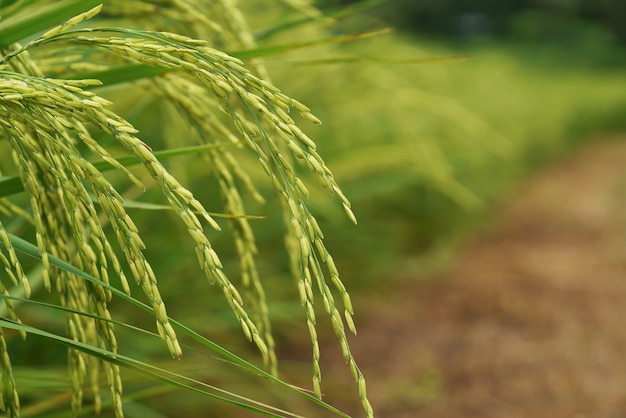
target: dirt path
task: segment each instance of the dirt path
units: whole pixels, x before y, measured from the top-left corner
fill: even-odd
[[[378,416],[383,418],[426,417],[508,417],[558,418],[563,417],[626,417],[626,205],[626,140],[592,144],[564,162],[543,171],[526,183],[506,206],[492,228],[468,244],[448,269],[427,281],[410,280],[375,297],[357,297],[356,306],[367,306],[368,316],[358,318],[359,335],[354,340],[354,352],[369,382],[369,391]],[[325,378],[331,404],[334,392],[346,392],[333,378],[346,382],[345,367],[338,356],[326,368]],[[363,415],[356,405],[342,405],[355,416]]]

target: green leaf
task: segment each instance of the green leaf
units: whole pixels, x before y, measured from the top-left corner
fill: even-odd
[[[281,410],[234,393],[176,373],[168,371],[159,367],[101,348],[80,342],[27,325],[0,318],[0,327],[40,336],[61,344],[73,349],[81,351],[104,361],[128,368],[153,379],[209,398],[225,402],[243,409],[263,415],[273,417],[298,417],[298,415]]]
[[[171,206],[156,204],[147,202],[143,202],[131,200],[125,200],[123,204],[124,207],[133,209],[152,210],[174,210]],[[266,219],[266,216],[250,215],[242,215],[223,213],[208,212],[212,217],[232,219],[246,219],[253,220]]]
[[[211,144],[160,151],[154,152],[154,155],[161,161],[180,156],[197,154],[211,150],[236,145],[236,143],[225,143]],[[12,177],[0,177],[0,198],[24,191],[24,188],[20,178],[17,175]],[[141,163],[139,159],[133,155],[129,155],[116,158],[117,161],[124,166],[128,166],[137,165]],[[111,170],[115,168],[114,166],[105,161],[93,162],[94,167],[102,172]]]
[[[118,353],[114,353],[101,348],[81,343],[25,325],[9,321],[13,325],[13,329],[40,335],[67,346],[71,348],[75,348],[106,361],[113,357],[121,362],[112,361],[120,365],[133,368],[141,373],[178,388],[189,389],[188,385],[182,384],[181,381],[186,381],[196,386],[200,386],[236,398],[242,399],[249,403],[293,417],[296,415],[250,399],[193,379],[186,376],[174,373],[159,367],[150,365],[135,359],[124,356]],[[122,322],[66,307],[23,298],[0,294],[0,300],[7,299],[15,302],[32,304],[44,308],[51,309],[88,317],[115,324],[117,326],[129,328],[156,338],[160,338],[158,334]],[[233,402],[229,399],[214,395],[204,390],[191,388],[193,391],[208,397],[231,403],[237,406],[243,406],[238,402]],[[245,407],[255,412],[271,416],[284,416],[280,415],[269,414],[264,410]],[[33,332],[33,330],[39,330],[39,332]],[[82,414],[86,412],[81,409]]]
[[[0,48],[4,48],[16,42],[23,40],[36,34],[41,31],[54,25],[62,23],[76,15],[86,11],[104,2],[106,0],[62,0],[50,4],[29,9],[29,13],[19,14],[11,18],[0,21]]]
[[[171,71],[170,69],[159,67],[153,67],[141,64],[129,64],[101,71],[84,73],[74,75],[70,75],[66,78],[79,80],[80,79],[96,79],[102,82],[102,87],[154,77]],[[91,89],[97,88],[101,86],[95,86]]]
[[[241,368],[277,384],[297,394],[335,414],[343,417],[349,418],[347,415],[321,400],[257,367],[194,331],[176,320],[168,318],[173,327],[182,332],[209,349]],[[63,270],[76,275],[105,289],[121,299],[130,303],[151,314],[155,314],[154,309],[120,290],[84,272],[53,255],[48,255],[49,263]],[[39,260],[42,258],[36,246],[21,238],[9,233],[8,237],[15,250]],[[111,361],[115,359],[103,354],[103,350],[88,346],[81,345],[73,348],[89,350],[95,350],[94,355],[103,355],[103,360]],[[0,326],[9,328],[22,325],[1,319]],[[43,331],[34,329],[38,334]],[[28,333],[32,330],[23,329]],[[79,344],[70,340],[69,343]],[[128,365],[132,367],[136,365]]]
[[[382,64],[423,64],[443,62],[464,61],[470,59],[471,56],[461,55],[459,56],[425,57],[402,58],[380,57],[356,57],[352,56],[344,57],[339,57],[319,58],[308,60],[288,60],[282,61],[286,64],[304,65],[308,66],[315,65],[340,64],[363,64],[367,63]]]
[[[309,23],[318,22],[329,19],[338,19],[359,12],[382,3],[386,0],[363,0],[340,8],[327,11],[323,11],[319,16],[310,16],[283,23],[271,28],[260,31],[255,34],[256,39],[260,40],[268,38],[278,33],[298,27],[302,26]]]
[[[390,33],[391,29],[387,28],[378,31],[336,36],[313,40],[259,48],[229,52],[228,55],[241,59],[248,59],[266,57],[299,49],[349,42]],[[91,87],[93,89],[144,79],[151,78],[172,71],[172,70],[161,67],[153,67],[141,64],[129,64],[101,71],[77,74],[69,76],[70,79],[96,79],[102,81],[103,85]]]
[[[53,304],[35,300],[24,297],[0,294],[0,300],[10,300],[15,304],[13,305],[26,304],[35,305],[45,309],[51,309],[73,314],[79,315],[99,320],[100,321],[109,322],[117,326],[132,329],[139,332],[159,338],[158,334],[123,322],[93,314],[68,307]]]
[[[0,197],[3,197],[22,192],[24,189],[22,182],[21,184],[21,180],[18,176],[8,177],[2,176],[0,179]]]
[[[353,34],[334,36],[313,40],[259,48],[248,50],[235,51],[228,54],[232,56],[241,59],[247,59],[270,56],[299,49],[308,48],[316,46],[337,44],[354,41],[387,34],[392,31],[389,27],[381,30]]]

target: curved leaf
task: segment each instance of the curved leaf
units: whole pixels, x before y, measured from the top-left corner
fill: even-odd
[[[0,48],[4,48],[16,42],[21,41],[36,34],[41,31],[54,25],[63,22],[76,15],[92,8],[104,2],[104,0],[63,0],[35,8],[33,12],[26,13],[4,20],[0,21]]]
[[[173,319],[169,318],[170,323],[177,329],[216,353],[245,370],[271,381],[297,394],[335,414],[343,417],[349,418],[346,414],[319,399],[263,370],[201,335],[183,324]],[[50,264],[80,277],[110,291],[116,296],[130,303],[151,314],[155,314],[154,309],[120,290],[86,273],[55,256],[48,255]],[[32,257],[41,260],[41,255],[35,245],[23,239],[12,234],[8,234],[9,239],[15,250]],[[118,364],[138,369],[139,373],[143,371],[135,362],[125,363],[119,359],[124,357],[114,353],[114,358],[108,353],[103,359],[108,360],[117,359]],[[0,326],[13,329],[22,325],[6,320],[0,320]],[[95,348],[69,340],[67,340],[78,345],[74,348],[91,353]],[[29,327],[23,330],[41,335],[49,333]],[[100,356],[105,355],[101,349],[96,349],[92,355]],[[49,334],[52,338],[64,343],[60,337]],[[153,376],[160,380],[159,376]]]

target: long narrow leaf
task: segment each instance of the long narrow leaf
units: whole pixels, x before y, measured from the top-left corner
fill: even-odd
[[[24,14],[15,16],[10,19],[3,19],[0,23],[0,48],[4,48],[14,43],[34,35],[43,30],[57,24],[61,23],[82,12],[84,12],[104,2],[104,0],[62,0],[32,9],[34,11]]]
[[[130,64],[116,67],[101,71],[83,73],[68,76],[69,79],[96,79],[102,81],[102,86],[93,86],[92,89],[99,87],[107,86],[144,79],[147,79],[172,71],[162,67],[153,67],[141,64]]]
[[[21,179],[17,176],[10,177],[0,177],[0,197],[3,197],[22,192],[24,189],[22,182],[21,184]]]
[[[141,374],[146,375],[158,381],[183,389],[197,393],[206,397],[225,402],[243,409],[263,415],[274,417],[299,417],[297,415],[278,410],[281,414],[274,413],[250,404],[260,405],[264,408],[276,410],[278,409],[199,381],[157,367],[126,356],[80,342],[23,324],[0,318],[0,327],[40,336],[74,349],[84,352],[92,356],[117,365],[131,369]],[[225,395],[244,400],[243,402],[210,392],[191,385],[198,385]],[[191,384],[183,383],[179,380],[187,381]]]
[[[130,402],[150,397],[154,397],[176,390],[170,385],[164,384],[155,387],[130,393],[131,394],[124,394],[123,399],[124,404],[127,405],[131,404]],[[80,410],[76,414],[76,416],[87,416],[91,417],[98,416],[95,405],[91,404],[82,406]],[[101,405],[102,409],[114,405],[110,398],[102,401]],[[64,412],[60,414],[50,415],[46,415],[45,418],[66,418],[67,414],[68,413]]]
[[[17,303],[22,304],[23,303],[38,306],[45,309],[50,309],[64,312],[91,318],[101,321],[109,322],[117,326],[127,328],[159,338],[158,334],[129,324],[125,322],[118,321],[111,318],[106,318],[99,315],[63,306],[30,299],[22,297],[0,294],[0,300],[10,300],[17,304]]]
[[[302,42],[292,43],[252,49],[229,52],[229,55],[241,59],[248,59],[266,57],[295,50],[317,46],[328,45],[348,42],[386,34],[391,32],[389,28],[376,31],[354,34],[336,36]],[[101,71],[76,74],[68,77],[72,79],[96,79],[102,81],[102,86],[93,86],[92,89],[124,83],[138,80],[151,78],[171,71],[170,69],[159,67],[153,67],[141,64],[129,64]]]
[[[424,64],[444,62],[464,61],[469,59],[472,57],[465,55],[461,55],[457,56],[425,57],[403,58],[381,57],[357,57],[353,56],[345,57],[339,57],[319,58],[307,60],[284,60],[280,63],[310,66],[315,65],[340,64],[363,64],[367,63],[380,64]]]
[[[147,202],[143,202],[130,200],[124,200],[123,206],[127,208],[158,211],[162,210],[171,211],[174,209],[170,206],[157,204]],[[230,219],[250,219],[248,220],[257,219],[266,219],[266,216],[250,215],[243,215],[223,213],[207,212],[213,217],[223,218]]]
[[[335,36],[319,39],[309,41],[297,42],[286,44],[233,52],[229,53],[230,55],[240,59],[247,59],[270,56],[299,49],[307,48],[316,46],[338,44],[382,35],[390,33],[392,30],[389,28],[374,31],[352,34]]]
[[[180,156],[198,154],[211,150],[237,145],[236,143],[231,142],[227,143],[208,144],[196,146],[156,151],[153,154],[161,161]],[[139,164],[141,161],[133,155],[129,155],[116,158],[119,163],[125,166],[130,166]],[[95,168],[101,171],[106,171],[116,168],[105,161],[100,161],[93,164]]]
[[[181,148],[170,150],[157,151],[153,154],[161,161],[179,156],[198,154],[213,149],[235,145],[235,143],[225,143],[221,144],[212,144],[189,147]],[[4,197],[24,191],[23,184],[18,176],[0,177],[0,197]],[[129,155],[116,158],[117,161],[124,166],[140,165],[141,161],[137,157]],[[93,162],[94,167],[100,171],[108,171],[116,168],[105,161]]]
[[[268,29],[263,30],[255,33],[256,40],[260,40],[268,38],[278,33],[298,27],[310,23],[322,21],[328,19],[337,19],[359,12],[382,3],[386,0],[364,0],[346,6],[331,10],[323,11],[319,16],[310,16],[283,23]]]
[[[269,380],[289,390],[294,392],[310,401],[327,409],[328,411],[345,418],[350,417],[337,409],[315,397],[294,386],[287,383],[252,364],[210,340],[202,336],[188,327],[175,320],[168,318],[171,324],[176,328],[211,350],[219,354],[231,362],[252,373]],[[149,313],[154,314],[154,309],[120,290],[108,284],[103,282],[58,258],[52,255],[48,255],[50,264],[76,275],[86,280],[96,284],[110,291],[118,297],[132,304]],[[9,239],[14,248],[18,251],[41,261],[41,255],[35,245],[23,239],[12,234],[8,234]]]

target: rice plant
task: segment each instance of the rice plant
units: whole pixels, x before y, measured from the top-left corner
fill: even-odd
[[[316,144],[298,125],[302,123],[321,123],[304,104],[286,95],[273,85],[260,57],[277,52],[276,48],[259,48],[241,10],[232,1],[158,0],[111,0],[102,5],[102,0],[22,1],[0,2],[0,114],[0,170],[0,226],[2,271],[0,285],[4,308],[0,330],[34,335],[67,347],[72,414],[79,414],[87,396],[95,413],[109,404],[117,417],[124,416],[123,367],[257,413],[273,416],[289,416],[293,414],[152,366],[119,351],[118,328],[130,325],[116,320],[110,302],[120,299],[153,314],[158,335],[174,360],[184,355],[180,337],[181,332],[245,370],[275,382],[337,414],[343,413],[323,403],[316,325],[315,293],[329,318],[357,387],[366,416],[373,416],[363,376],[350,352],[346,332],[355,332],[352,303],[307,202],[309,192],[294,165],[307,168],[328,191],[335,195],[350,220],[356,222],[349,203],[316,148]],[[259,369],[170,317],[161,283],[174,277],[157,277],[138,226],[128,210],[132,207],[169,209],[194,243],[196,260],[208,283],[219,288],[246,338],[258,348],[266,369]],[[278,379],[276,354],[262,277],[257,268],[257,245],[245,203],[247,198],[264,202],[253,177],[238,160],[239,152],[251,155],[270,181],[281,204],[286,233],[286,245],[311,338],[313,365],[313,396]],[[181,154],[200,154],[219,188],[222,212],[212,213],[163,163]],[[1,387],[0,408],[13,418],[20,415],[20,388],[12,370],[10,351],[20,342],[0,335]],[[224,271],[223,262],[209,238],[211,230],[223,230],[217,219],[224,219],[235,243],[240,279],[232,280]],[[166,144],[152,143],[122,114],[125,107],[130,116],[141,117],[147,103],[165,107],[172,120],[147,117],[153,129],[163,131]],[[66,334],[21,319],[20,311],[30,305],[66,315]],[[151,190],[158,188],[167,206],[133,201],[131,190]],[[306,1],[285,1],[280,6],[317,20],[320,14]],[[172,135],[173,120],[184,121],[183,135]],[[130,293],[133,287],[142,290],[144,303]],[[115,87],[119,104],[105,98]],[[40,264],[24,260],[24,255],[39,260]],[[51,302],[44,301],[46,292],[55,296]],[[103,386],[111,395],[103,398]]]

